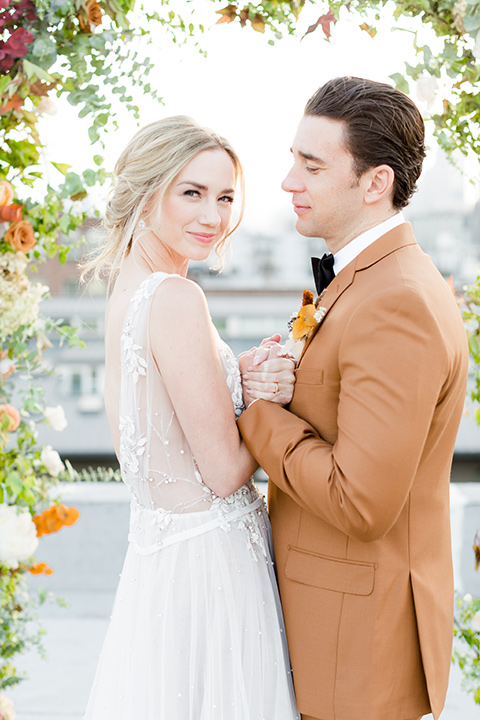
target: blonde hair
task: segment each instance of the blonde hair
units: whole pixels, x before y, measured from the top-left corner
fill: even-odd
[[[103,224],[106,231],[107,239],[100,253],[93,253],[93,257],[82,265],[82,279],[92,271],[94,279],[105,273],[109,278],[109,287],[118,272],[122,261],[129,253],[132,247],[133,235],[145,210],[154,198],[160,209],[165,193],[175,178],[193,158],[205,150],[222,149],[229,155],[234,167],[236,181],[240,181],[242,202],[239,219],[233,227],[229,227],[214,249],[221,260],[228,247],[227,239],[240,224],[244,207],[244,180],[242,168],[237,155],[227,140],[208,129],[200,126],[188,116],[172,116],[152,123],[139,130],[119,157],[114,170],[115,183],[108,200]]]

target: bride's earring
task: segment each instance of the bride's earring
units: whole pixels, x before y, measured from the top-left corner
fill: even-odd
[[[142,219],[141,218],[138,224],[139,229],[142,230],[146,228],[146,224],[144,220]]]

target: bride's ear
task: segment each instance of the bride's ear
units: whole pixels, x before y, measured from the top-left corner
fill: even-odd
[[[392,199],[393,195],[393,190],[395,179],[395,174],[392,168],[388,165],[384,164],[366,171],[365,176],[366,184],[365,189],[364,200],[366,204],[370,205],[386,198]]]
[[[161,204],[165,193],[163,193],[161,188],[154,192],[145,204],[142,213],[142,218],[148,226],[156,225],[158,223],[160,216]]]

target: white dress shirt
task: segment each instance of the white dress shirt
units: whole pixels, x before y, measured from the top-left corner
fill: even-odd
[[[336,275],[359,255],[366,248],[382,236],[399,225],[404,223],[405,219],[403,214],[400,210],[398,213],[356,237],[337,252],[334,256],[334,263],[333,270]]]

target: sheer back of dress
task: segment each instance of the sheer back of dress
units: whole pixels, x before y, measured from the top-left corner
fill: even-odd
[[[208,510],[215,496],[203,482],[188,444],[178,420],[165,385],[151,353],[149,339],[149,313],[153,294],[161,282],[168,281],[169,275],[162,273],[154,273],[143,281],[130,300],[123,327],[121,339],[121,381],[119,421],[120,437],[120,462],[123,479],[140,505],[151,510],[162,508],[173,513],[194,512]],[[233,400],[232,413],[241,411],[241,387],[238,366],[229,348],[218,338],[220,355]]]

